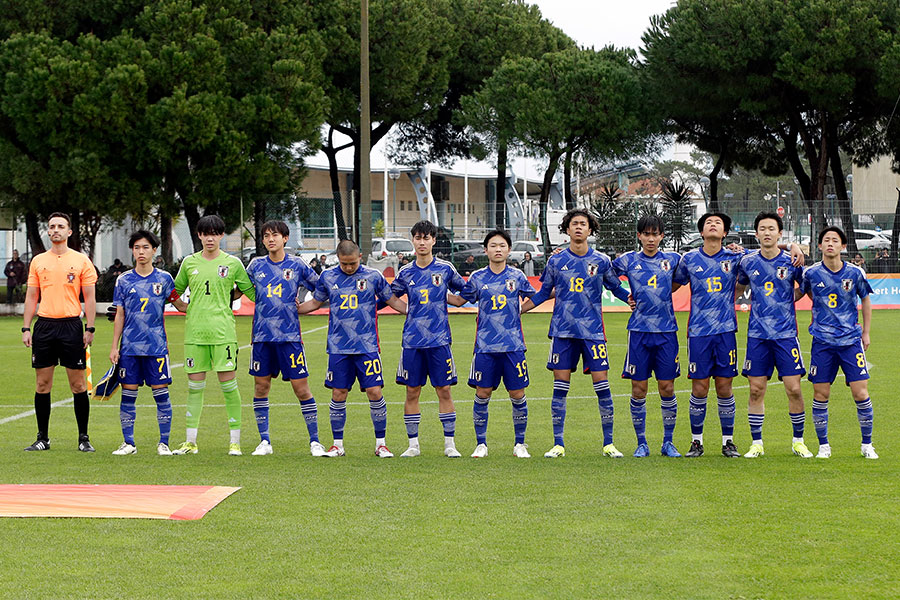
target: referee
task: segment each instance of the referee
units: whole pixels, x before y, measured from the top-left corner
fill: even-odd
[[[88,256],[68,248],[67,242],[72,233],[70,217],[65,213],[55,212],[48,219],[48,232],[52,246],[50,250],[34,257],[30,265],[24,309],[22,340],[25,346],[32,348],[32,365],[36,373],[35,411],[38,428],[37,439],[26,451],[47,451],[50,446],[48,430],[51,407],[51,391],[55,367],[58,363],[65,367],[69,383],[74,399],[74,409],[79,435],[78,449],[83,452],[94,452],[88,437],[89,403],[85,373],[85,349],[93,342],[96,311],[95,293],[96,271]],[[86,325],[82,332],[80,294],[83,294]],[[39,301],[40,306],[33,336],[30,327]]]

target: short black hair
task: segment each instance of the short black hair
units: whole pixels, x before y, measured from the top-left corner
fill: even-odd
[[[414,238],[416,235],[429,236],[436,239],[438,231],[436,226],[431,222],[427,220],[421,220],[413,225],[410,231],[410,235]]]
[[[483,245],[486,249],[490,240],[490,239],[496,236],[500,236],[506,241],[507,245],[511,247],[511,237],[508,232],[502,229],[498,228],[487,233],[483,241]]]
[[[837,233],[841,241],[842,245],[848,245],[848,238],[846,234],[840,227],[834,226],[829,226],[820,231],[818,237],[818,244],[821,244],[824,238],[825,234],[829,232],[833,232]]]
[[[559,226],[559,231],[565,235],[573,218],[577,216],[582,216],[586,218],[588,222],[590,233],[596,233],[599,229],[599,223],[596,217],[586,209],[582,208],[575,208],[568,211],[564,216]]]
[[[638,220],[637,227],[637,232],[640,233],[656,231],[659,233],[664,233],[664,225],[662,220],[657,214],[648,214],[643,216]]]
[[[49,215],[47,220],[48,222],[52,219],[57,217],[64,218],[67,222],[69,228],[72,228],[70,216],[66,213],[62,212],[54,212]]]
[[[160,239],[150,231],[141,229],[143,230],[138,230],[131,234],[128,245],[129,248],[133,248],[136,243],[141,239],[146,239],[154,250],[160,247]]]
[[[717,217],[722,220],[724,228],[726,234],[730,232],[732,221],[728,215],[720,212],[709,212],[702,215],[698,221],[697,225],[698,229],[698,232],[702,233],[706,220],[711,217]]]
[[[278,233],[287,239],[289,236],[289,229],[286,223],[280,220],[268,220],[260,227],[260,234],[264,236],[266,232]]]
[[[359,246],[353,241],[348,239],[349,240],[343,240],[337,245],[336,250],[336,254],[339,256],[354,256],[359,254],[360,250]]]
[[[783,230],[783,222],[782,218],[773,212],[761,211],[756,217],[754,221],[754,231],[758,230],[759,223],[763,220],[770,219],[775,220],[778,226],[778,230],[781,231]]]
[[[217,215],[207,215],[201,218],[200,218],[197,224],[197,233],[204,235],[224,235],[225,231],[225,224],[223,219]]]

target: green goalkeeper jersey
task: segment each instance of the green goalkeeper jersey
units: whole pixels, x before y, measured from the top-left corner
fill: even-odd
[[[236,283],[239,290],[255,301],[255,290],[240,260],[220,250],[219,256],[212,260],[204,259],[201,251],[184,258],[175,280],[175,288],[180,295],[186,288],[190,289],[186,320],[184,343],[198,345],[217,345],[237,342],[234,317],[231,306],[231,293]]]

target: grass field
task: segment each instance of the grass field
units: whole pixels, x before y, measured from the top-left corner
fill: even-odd
[[[790,454],[790,425],[782,386],[771,384],[765,428],[766,456],[758,460],[724,459],[718,452],[720,430],[713,398],[706,423],[707,455],[699,459],[630,458],[635,445],[628,407],[629,385],[618,377],[624,355],[626,314],[608,314],[616,443],[628,458],[614,461],[601,456],[599,414],[588,376],[575,379],[568,399],[567,457],[553,462],[539,457],[552,445],[549,409],[552,378],[544,368],[549,315],[525,315],[531,374],[528,439],[534,459],[514,459],[509,401],[499,392],[491,406],[487,460],[448,460],[442,456],[442,435],[433,391],[423,393],[420,458],[376,460],[367,402],[357,391],[349,398],[345,459],[312,459],[298,404],[285,384],[277,382],[270,397],[273,457],[249,457],[258,440],[251,406],[252,380],[246,373],[249,351],[241,354],[239,377],[244,403],[244,457],[227,457],[227,428],[220,390],[208,385],[197,456],[156,457],[156,419],[149,392],[142,390],[138,403],[137,456],[110,456],[121,441],[117,402],[92,405],[91,436],[97,454],[79,454],[71,403],[53,409],[50,452],[25,453],[20,450],[35,439],[34,416],[8,420],[31,409],[34,383],[27,350],[19,342],[20,319],[0,319],[0,370],[5,391],[0,396],[0,483],[226,484],[243,488],[199,521],[52,519],[0,519],[0,597],[7,598],[729,598],[897,598],[900,581],[900,505],[897,501],[900,409],[894,340],[900,339],[900,320],[894,311],[875,311],[870,352],[877,462],[859,457],[859,431],[852,401],[840,378],[832,396],[830,434],[833,459],[804,461]],[[325,317],[302,318],[323,444],[330,445],[327,390],[321,385],[325,368]],[[456,386],[458,446],[466,457],[475,446],[470,387]],[[397,455],[405,449],[401,387],[388,383],[388,445]],[[401,317],[380,319],[385,377],[392,382],[399,354]],[[452,316],[458,373],[468,373],[474,332],[472,315]],[[172,445],[183,440],[186,376],[174,368]],[[680,409],[675,441],[683,452],[689,447],[688,380],[676,381]],[[749,444],[746,381],[737,379],[737,445],[744,452]],[[112,326],[102,320],[95,345],[94,369],[105,371]],[[662,434],[657,395],[648,398],[648,436],[657,455]],[[181,362],[182,319],[168,319],[173,365]],[[817,449],[810,414],[812,387],[806,382],[808,444]],[[71,397],[60,372],[53,391],[54,403]],[[238,327],[242,343],[249,339],[250,320],[241,318]],[[808,313],[801,315],[802,343],[808,352]],[[747,327],[743,313],[739,342]]]

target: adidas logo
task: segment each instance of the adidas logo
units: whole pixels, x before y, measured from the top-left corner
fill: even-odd
[[[192,413],[189,411],[187,411],[186,414],[187,417],[192,417]]]
[[[563,270],[568,270],[568,269],[567,265],[565,265],[560,269]]]
[[[642,270],[642,266],[641,265],[637,265],[635,268],[635,270]]]
[[[758,270],[753,270],[755,271],[751,274],[754,276],[758,276],[760,274]]]
[[[200,274],[198,273],[200,272],[196,269],[194,269],[191,274],[194,275]]]
[[[332,289],[338,289],[338,285],[337,284],[333,284],[332,287]]]
[[[481,289],[489,289],[487,284],[484,284]]]
[[[136,290],[133,286],[130,290],[130,293],[136,293]]]
[[[862,369],[859,374],[861,375],[865,375],[866,374],[866,370],[864,369]]]
[[[705,270],[700,266],[699,265],[695,271],[696,272],[702,272]]]
[[[228,367],[233,367],[234,365],[232,361],[228,361],[225,366]]]
[[[819,282],[816,287],[825,287],[825,284],[823,282]]]
[[[229,419],[229,423],[234,423],[238,421],[234,418],[232,417],[230,418]]]

